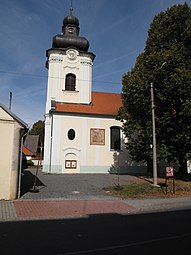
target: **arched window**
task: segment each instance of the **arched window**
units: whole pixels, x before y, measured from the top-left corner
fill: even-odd
[[[76,89],[76,76],[72,73],[70,73],[66,75],[65,82],[65,90],[70,91],[75,91]]]
[[[110,128],[110,149],[113,150],[121,150],[121,128],[117,126],[113,126],[111,127]]]

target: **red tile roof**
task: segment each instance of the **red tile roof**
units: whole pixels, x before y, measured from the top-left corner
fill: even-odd
[[[109,115],[116,116],[118,112],[118,110],[122,105],[122,101],[121,94],[108,93],[102,92],[92,92],[92,103],[89,105],[84,104],[64,103],[56,103],[56,112],[75,113],[93,114],[104,115]]]

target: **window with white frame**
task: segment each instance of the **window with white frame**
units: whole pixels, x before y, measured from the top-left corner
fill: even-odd
[[[75,74],[71,73],[69,73],[66,75],[65,82],[65,90],[68,91],[75,91],[76,89],[76,78]]]

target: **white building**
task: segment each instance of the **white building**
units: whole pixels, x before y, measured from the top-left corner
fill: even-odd
[[[21,169],[20,164],[21,156],[22,156],[20,148],[21,148],[21,143],[22,139],[28,130],[26,122],[24,122],[3,105],[0,103],[0,199],[9,200],[13,200],[17,198],[20,187]]]
[[[116,117],[118,110],[122,103],[120,94],[92,92],[92,67],[95,56],[94,53],[88,51],[89,43],[87,39],[79,36],[79,20],[72,15],[72,10],[69,15],[63,19],[62,33],[53,37],[52,48],[47,51],[48,82],[45,121],[45,138],[44,159],[43,172],[50,173],[101,173],[116,172],[119,168],[121,172],[128,172],[127,166],[134,167],[128,160],[127,152],[124,148],[123,136],[121,130],[121,122],[117,121]]]

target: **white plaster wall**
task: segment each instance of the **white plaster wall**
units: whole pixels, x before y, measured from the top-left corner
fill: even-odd
[[[76,103],[80,103],[89,104],[91,101],[92,79],[92,61],[90,57],[79,56],[74,60],[70,60],[65,54],[60,54],[52,53],[49,57],[48,83],[47,94],[46,113],[48,113],[51,107],[51,99],[55,100],[59,102]],[[76,91],[65,91],[65,77],[67,73],[74,73],[76,76]]]
[[[15,199],[17,198],[18,186],[18,180],[19,166],[20,152],[20,148],[21,128],[22,128],[19,124],[19,123],[15,121],[14,128],[13,144],[12,151],[12,158],[11,173],[11,177],[9,191],[10,192],[9,199]]]
[[[52,146],[52,164],[55,165],[59,165],[60,163],[60,145],[61,141],[60,137],[61,133],[61,118],[58,117],[60,116],[55,115],[53,118],[53,138],[54,138]]]
[[[87,118],[82,118],[82,124],[81,122],[83,133],[82,131],[81,138],[82,138],[81,141],[81,164],[83,165],[87,165],[88,160],[87,157],[87,148],[88,138],[87,133],[88,135],[88,122]]]
[[[54,100],[59,101],[59,95],[63,80],[62,73],[62,66],[63,56],[59,54],[51,54],[49,58],[48,78],[48,80],[47,96],[46,109],[46,113],[48,113],[51,107],[51,100]]]
[[[11,123],[0,121],[0,142],[1,140],[0,149],[0,199],[1,199],[9,200],[10,196],[9,198],[10,191],[9,193],[11,178],[11,172],[12,160],[13,144],[14,128],[14,124],[13,122]]]
[[[84,57],[82,58],[81,56],[79,63],[80,61],[80,69],[79,67],[80,73],[79,77],[80,89],[80,103],[85,103],[89,104],[91,101],[92,82],[92,62],[90,58]]]
[[[9,200],[11,200],[16,199],[17,195],[18,183],[18,174],[19,160],[20,134],[21,126],[9,115],[1,108],[0,109],[0,199]]]
[[[115,162],[113,157],[114,151],[110,150],[110,126],[121,126],[120,122],[110,118],[98,118],[92,117],[68,116],[64,116],[58,115],[54,117],[54,127],[53,146],[53,164],[61,164],[63,169],[65,168],[64,163],[65,163],[64,154],[67,150],[74,149],[78,150],[78,164],[85,166],[98,166],[111,165]],[[90,145],[90,128],[96,128],[105,129],[105,145]],[[69,129],[74,129],[76,134],[75,139],[71,141],[67,136]]]
[[[43,170],[44,172],[48,172],[49,171],[50,157],[50,150],[51,134],[51,119],[48,113],[47,115],[46,113],[45,118],[45,129],[44,146],[44,159]]]

